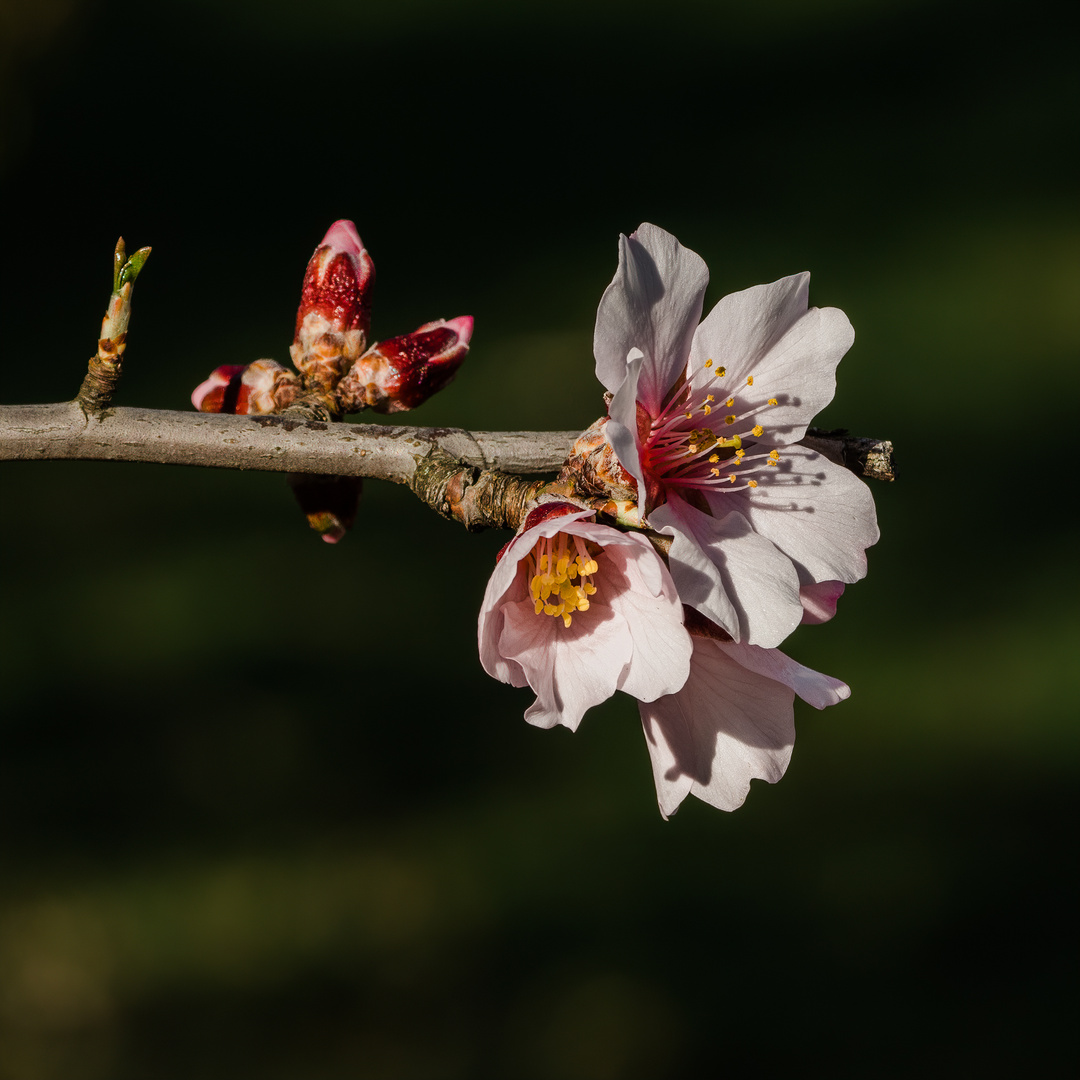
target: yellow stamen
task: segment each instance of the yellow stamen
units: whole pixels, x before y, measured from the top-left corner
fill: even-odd
[[[711,406],[706,403],[703,407],[703,411],[705,415],[709,415],[711,412]]]
[[[718,478],[720,475],[720,470],[714,467],[709,470],[711,475]]]
[[[726,402],[726,406],[730,408],[734,406],[735,401],[734,397],[730,397]]]
[[[760,437],[763,433],[763,429],[759,424],[752,429],[753,436]]]
[[[768,400],[768,404],[772,406],[776,406],[778,404],[778,400],[775,398],[771,398]]]
[[[754,480],[749,480],[748,482],[748,486],[752,488],[756,488],[758,485],[756,481]]]
[[[720,367],[716,370],[716,374],[718,377],[722,377],[726,375],[726,367]]]
[[[775,449],[770,452],[769,457],[773,459],[774,461],[778,460],[780,455],[778,450]]]
[[[714,395],[710,394],[709,393],[706,397],[706,401],[711,402],[715,401]]]
[[[714,453],[709,457],[708,461],[711,463],[716,463],[719,459],[719,455]]]
[[[733,473],[728,475],[728,481],[733,484],[736,480],[736,474]]]
[[[736,419],[735,415],[730,415],[725,418],[725,424],[730,425],[734,423]]]
[[[562,618],[565,627],[570,627],[573,613],[589,610],[588,596],[595,594],[596,590],[589,577],[598,571],[598,564],[592,552],[599,553],[599,548],[577,537],[573,537],[573,555],[568,543],[567,534],[559,533],[555,537],[538,540],[530,557],[534,573],[529,584],[530,594],[534,602],[534,613]]]
[[[752,386],[754,382],[754,378],[752,375],[747,377],[747,386]]]
[[[713,361],[710,357],[710,359],[707,359],[704,365],[707,369],[713,365]]]

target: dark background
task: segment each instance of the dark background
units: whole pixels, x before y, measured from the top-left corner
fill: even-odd
[[[858,332],[823,423],[895,440],[901,480],[874,488],[884,537],[833,624],[797,631],[786,651],[852,684],[853,699],[822,714],[798,705],[799,741],[788,776],[729,816],[690,799],[669,824],[660,820],[634,702],[622,695],[590,714],[578,733],[535,731],[520,719],[532,697],[487,679],[475,658],[475,618],[501,534],[466,535],[397,489],[369,483],[357,528],[334,549],[307,530],[281,476],[86,462],[3,464],[0,763],[0,1076],[21,1080],[141,1078],[633,1078],[711,1074],[850,1077],[1071,1076],[1075,1067],[1078,575],[1072,449],[1080,376],[1080,211],[1074,155],[1080,99],[1074,43],[1048,3],[813,0],[529,3],[163,0],[151,5],[43,0],[3,7],[0,94],[5,402],[64,400],[76,392],[107,301],[115,237],[155,249],[138,285],[120,404],[177,409],[215,365],[286,355],[305,261],[334,218],[353,217],[378,267],[372,331],[385,338],[437,317],[476,316],[473,349],[456,382],[411,419],[489,429],[585,427],[603,409],[590,358],[594,308],[615,267],[617,234],[650,219],[699,252],[713,271],[707,306],[728,291],[811,268],[813,303],[843,307]]]

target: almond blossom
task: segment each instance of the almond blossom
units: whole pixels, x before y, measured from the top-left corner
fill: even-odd
[[[849,697],[851,691],[843,682],[802,666],[778,650],[733,643],[690,622],[694,650],[688,680],[678,692],[638,706],[651,760],[660,811],[667,819],[690,794],[722,810],[736,810],[746,799],[752,778],[774,783],[784,775],[791,757],[795,737],[793,701],[796,695],[820,710]]]
[[[599,304],[594,339],[597,376],[612,395],[604,434],[636,493],[638,521],[672,538],[668,563],[682,600],[725,629],[735,641],[769,647],[779,644],[803,618],[800,589],[826,582],[854,582],[866,574],[865,549],[879,538],[873,503],[867,487],[849,471],[799,444],[813,416],[831,400],[835,389],[835,368],[855,337],[841,310],[808,308],[808,274],[799,274],[722,298],[699,326],[708,274],[704,261],[662,229],[644,223],[632,236],[620,238],[619,268]]]
[[[519,534],[504,550],[488,583],[479,618],[478,634],[481,663],[490,675],[514,686],[531,686],[537,698],[524,717],[532,724],[547,728],[560,724],[575,730],[586,710],[621,690],[645,702],[679,691],[688,677],[692,646],[683,622],[683,607],[663,561],[645,537],[596,523],[593,512],[564,501],[543,503],[529,514]]]

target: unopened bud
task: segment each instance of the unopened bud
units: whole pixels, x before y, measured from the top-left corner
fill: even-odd
[[[201,412],[260,415],[279,412],[290,404],[298,392],[298,381],[294,373],[271,360],[260,360],[247,365],[221,365],[192,393],[192,405]]]
[[[389,339],[373,346],[353,364],[339,384],[337,394],[343,412],[355,412],[367,407],[383,413],[395,413],[412,409],[443,388],[452,380],[468,351],[473,325],[473,317],[464,316],[449,320],[440,320],[425,324],[412,333]]]
[[[113,288],[106,314],[103,319],[98,345],[98,359],[117,366],[126,347],[127,333],[130,319],[132,287],[151,251],[150,246],[139,249],[129,257],[126,252],[125,242],[121,236],[118,241],[114,252],[113,267]]]
[[[312,528],[320,535],[324,542],[335,544],[343,538],[355,519],[362,490],[362,481],[360,477],[289,474],[288,481],[300,506]]]
[[[303,284],[291,354],[295,366],[310,384],[332,390],[342,373],[364,352],[370,325],[370,289],[374,281],[374,266],[351,220],[339,220],[332,225],[309,262]]]

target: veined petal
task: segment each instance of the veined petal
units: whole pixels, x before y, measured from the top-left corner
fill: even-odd
[[[766,431],[762,441],[782,446],[800,440],[812,419],[835,395],[835,367],[854,342],[854,332],[846,315],[837,308],[807,308],[809,273],[803,273],[722,297],[696,331],[690,355],[690,375],[695,386],[702,386],[711,377],[704,365],[710,359],[726,368],[725,385],[738,389],[742,411],[761,410]],[[775,399],[777,404],[764,409],[769,399]],[[747,377],[753,377],[753,387],[747,387]]]
[[[647,539],[637,534],[624,534],[630,545],[610,545],[607,549],[609,559],[627,581],[624,588],[611,591],[610,605],[615,614],[625,621],[633,641],[633,661],[625,670],[617,688],[641,700],[649,701],[680,690],[688,677],[692,647],[690,636],[683,627],[683,608],[673,581]],[[644,549],[644,557],[634,557],[634,546]]]
[[[718,518],[707,515],[681,499],[673,499],[651,513],[649,519],[653,529],[673,536],[669,559],[670,571],[684,603],[697,609],[728,632],[737,641],[774,648],[800,623],[803,611],[799,595],[799,579],[791,560],[766,538],[755,532],[747,518],[733,510]]]
[[[562,627],[558,620],[534,614],[532,601],[520,601],[504,605],[504,625],[499,650],[519,664],[537,695],[536,702],[525,712],[525,719],[537,726],[549,728],[559,724],[575,731],[588,708],[601,703],[614,694],[624,669],[630,662],[633,652],[632,639],[625,620],[617,617],[603,604],[593,603],[589,620],[575,619],[571,627]]]
[[[798,663],[779,650],[716,641],[714,645],[746,669],[785,685],[810,705],[820,710],[850,697],[850,688],[840,680],[816,671]]]
[[[640,349],[644,359],[639,398],[654,415],[674,381],[683,372],[701,312],[709,272],[703,260],[694,252],[682,246],[671,234],[645,222],[630,237],[620,236],[619,268],[599,304],[594,339],[597,377],[609,391],[616,392],[626,376],[626,365],[632,349]]]
[[[714,806],[731,811],[742,805],[754,777],[773,783],[781,778],[790,760],[795,737],[793,702],[794,694],[789,688],[738,663],[715,640],[695,637],[691,674],[679,694],[638,705],[650,755],[661,813],[668,818],[689,793]]]
[[[784,448],[768,484],[736,493],[712,495],[709,500],[715,513],[731,508],[734,500],[756,532],[769,540],[795,563],[802,584],[834,580],[851,583],[866,576],[866,549],[880,539],[873,499],[868,486],[847,469],[806,448],[797,446]]]

